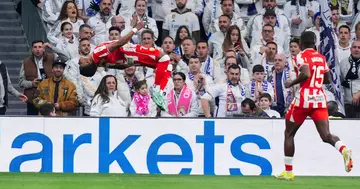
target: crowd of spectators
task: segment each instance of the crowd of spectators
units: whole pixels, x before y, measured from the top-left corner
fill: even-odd
[[[37,0],[36,4],[42,14],[42,18],[48,30],[47,36],[48,42],[32,41],[32,55],[24,60],[19,77],[19,84],[24,90],[24,95],[12,92],[27,102],[27,115],[36,115],[40,114],[66,116],[71,115],[136,117],[140,116],[151,117],[267,117],[283,117],[297,92],[299,85],[288,89],[284,87],[285,81],[296,79],[296,55],[300,52],[299,37],[304,30],[313,31],[317,35],[316,50],[320,47],[320,4],[315,0],[140,0]],[[148,93],[154,82],[154,70],[146,67],[130,67],[123,70],[110,69],[99,67],[95,75],[89,78],[79,74],[79,57],[89,57],[95,46],[103,42],[118,39],[132,30],[134,15],[146,25],[134,35],[130,42],[156,48],[170,55],[173,68],[172,77],[167,86],[164,95],[168,103],[167,111],[159,111]],[[352,0],[346,1],[331,1],[330,5],[337,57],[336,69],[340,72],[345,111],[341,112],[334,95],[324,86],[329,104],[330,115],[338,117],[360,118],[360,105],[360,18],[357,14],[360,4]]]

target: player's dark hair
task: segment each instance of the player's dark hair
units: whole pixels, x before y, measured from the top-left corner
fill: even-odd
[[[116,77],[112,75],[107,75],[103,77],[96,91],[95,90],[94,98],[98,93],[99,95],[102,99],[102,104],[109,103],[110,99],[108,95],[109,95],[108,89],[106,85],[106,82],[107,78],[113,77],[115,81],[116,85],[115,86],[117,91],[117,83],[118,85]]]
[[[254,111],[256,107],[255,103],[252,99],[248,98],[245,98],[241,103],[241,107],[245,107],[244,108],[248,105],[251,111]]]
[[[39,109],[40,114],[44,116],[49,116],[51,112],[53,112],[55,109],[55,105],[51,103],[44,103],[46,104],[42,104]]]
[[[341,25],[338,30],[339,33],[340,31],[340,29],[345,28],[348,30],[349,34],[351,33],[351,30],[349,26],[345,25]]]
[[[174,76],[178,75],[184,80],[182,81],[186,81],[186,75],[184,73],[180,72],[176,72],[173,74],[173,79],[174,77]]]
[[[262,98],[266,98],[267,99],[271,102],[272,102],[272,98],[270,94],[266,93],[263,93],[261,94],[259,99],[261,100]]]
[[[302,33],[300,37],[300,48],[303,50],[307,48],[314,48],[315,46],[316,40],[316,36],[314,32],[310,31],[306,31]]]
[[[252,71],[253,73],[260,72],[265,72],[265,70],[263,66],[259,64],[255,65],[254,66]]]
[[[36,40],[32,42],[32,48],[36,43],[40,43],[44,44],[45,43],[41,40]]]
[[[108,32],[110,33],[111,31],[115,30],[119,32],[120,35],[121,31],[120,28],[116,26],[111,26],[113,27],[110,27]]]
[[[89,64],[85,65],[81,65],[79,66],[80,74],[86,77],[91,77],[96,73],[97,69],[97,65],[93,64]]]
[[[141,40],[143,38],[144,34],[150,34],[152,39],[154,39],[154,32],[153,31],[149,29],[146,29],[142,31],[141,34]]]
[[[144,85],[148,86],[147,85],[147,83],[145,79],[143,80],[141,80],[139,81],[134,84],[134,87],[136,91],[140,90],[140,88]]]

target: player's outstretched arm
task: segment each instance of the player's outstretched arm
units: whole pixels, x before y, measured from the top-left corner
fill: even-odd
[[[324,80],[323,84],[330,84],[332,79],[331,76],[331,75],[330,71],[326,71],[328,72],[325,72],[324,76]]]
[[[133,17],[134,22],[133,27],[133,29],[127,34],[116,41],[107,45],[108,50],[111,52],[115,51],[116,50],[130,41],[133,35],[137,33],[136,32],[144,27],[144,24],[142,20],[139,23],[137,20],[137,16]]]
[[[300,67],[299,72],[300,72],[298,77],[294,80],[289,83],[285,83],[285,87],[288,88],[289,88],[295,85],[303,82],[307,80],[311,75],[309,67],[307,64],[304,64]]]

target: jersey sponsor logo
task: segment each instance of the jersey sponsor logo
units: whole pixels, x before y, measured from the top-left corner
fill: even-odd
[[[308,102],[321,102],[325,101],[324,96],[322,95],[308,95],[308,100],[307,98]]]

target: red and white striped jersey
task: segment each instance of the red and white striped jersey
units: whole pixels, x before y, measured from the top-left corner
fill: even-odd
[[[324,92],[322,87],[325,73],[329,71],[328,66],[326,62],[326,58],[315,50],[313,49],[306,49],[299,53],[296,58],[297,62],[297,65],[300,71],[300,67],[304,65],[308,65],[311,73],[310,77],[305,81],[300,84],[300,89],[296,92],[295,97],[292,103],[297,107],[308,108],[327,108],[327,103],[326,96]]]

